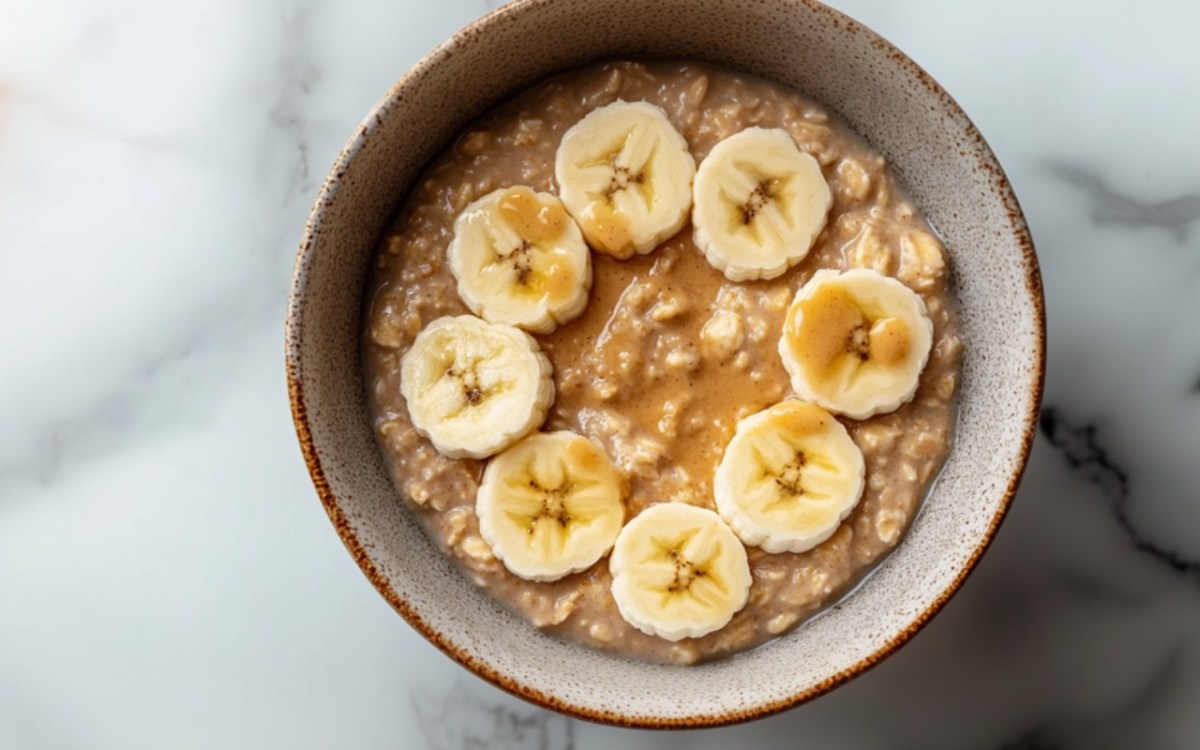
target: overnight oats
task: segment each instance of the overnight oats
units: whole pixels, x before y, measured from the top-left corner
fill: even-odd
[[[700,64],[614,62],[558,75],[507,101],[477,121],[426,169],[382,240],[369,284],[363,346],[369,400],[379,444],[399,494],[442,551],[459,562],[472,581],[537,627],[595,648],[662,662],[695,663],[744,650],[786,633],[848,591],[900,542],[950,449],[961,344],[943,246],[874,151],[817,105],[774,84]]]

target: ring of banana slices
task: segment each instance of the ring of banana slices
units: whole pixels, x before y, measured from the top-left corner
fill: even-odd
[[[401,388],[414,428],[447,457],[488,459],[474,504],[481,536],[510,573],[530,581],[551,582],[594,567],[610,552],[611,596],[624,620],[643,633],[673,641],[700,637],[725,627],[748,600],[752,579],[745,547],[757,546],[767,553],[805,553],[828,539],[857,505],[864,491],[865,457],[837,416],[858,420],[894,410],[912,398],[931,349],[932,327],[921,298],[899,281],[871,269],[819,270],[798,290],[788,312],[777,349],[796,395],[739,421],[713,475],[715,511],[679,502],[659,502],[626,522],[625,479],[601,446],[571,431],[538,432],[555,398],[551,364],[529,332],[546,334],[583,313],[592,281],[591,250],[620,259],[651,251],[692,221],[694,243],[712,266],[733,281],[776,278],[802,260],[822,233],[833,198],[818,163],[780,129],[749,128],[718,143],[697,168],[687,143],[663,110],[648,103],[618,101],[593,111],[565,132],[554,162],[558,196],[521,186],[497,189],[468,205],[457,218],[446,256],[463,302],[475,314],[438,318],[421,330],[401,360]]]

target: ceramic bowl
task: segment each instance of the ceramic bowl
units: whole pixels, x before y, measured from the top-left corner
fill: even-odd
[[[434,50],[399,80],[364,120],[332,168],[308,220],[296,264],[286,331],[287,378],[296,428],[318,494],[339,535],[373,585],[415,629],[469,670],[515,695],[577,717],[649,728],[718,725],[761,717],[818,696],[878,663],[916,633],[958,589],[993,537],[1012,500],[1034,437],[1043,380],[1044,322],[1041,283],[1031,240],[1016,199],[996,159],[970,120],[943,89],[905,55],[866,27],[816,2],[791,0],[518,0],[482,18]],[[945,239],[957,288],[964,344],[957,437],[943,473],[902,544],[856,592],[787,636],[736,657],[694,667],[664,666],[621,659],[542,634],[475,587],[430,542],[394,490],[374,441],[365,399],[359,348],[364,286],[375,245],[419,170],[475,116],[546,75],[602,58],[640,57],[695,58],[748,72],[794,88],[838,113],[888,159],[900,180]]]

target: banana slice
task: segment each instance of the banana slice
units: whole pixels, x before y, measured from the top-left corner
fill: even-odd
[[[791,399],[740,420],[714,476],[714,495],[719,512],[745,544],[759,547],[771,553],[808,551],[830,537],[860,499],[864,485],[865,463],[862,453],[841,423],[820,407]]]
[[[840,273],[827,269],[817,272],[797,293],[788,311],[778,349],[796,395],[856,420],[895,410],[914,395],[932,345],[932,326],[921,298],[902,283],[870,269],[854,269]]]
[[[551,364],[530,335],[512,326],[489,323],[469,315],[438,318],[421,331],[401,361],[401,388],[415,429],[431,440],[439,452],[453,458],[483,458],[498,452],[541,425],[555,396]]]
[[[751,127],[719,142],[701,163],[695,177],[693,221],[695,243],[712,265],[732,281],[776,278],[805,257],[824,226],[833,197],[817,160],[799,149],[785,130]]]
[[[458,294],[472,311],[491,322],[505,323],[538,333],[548,333],[579,315],[587,304],[591,280],[590,253],[582,235],[555,195],[535,192],[526,186],[495,190],[467,206],[454,223],[454,236],[447,252],[451,270],[457,280]]]
[[[486,468],[475,502],[481,535],[504,565],[515,575],[533,581],[552,581],[593,566],[612,546],[624,521],[623,487],[619,473],[603,450],[583,436],[567,431],[533,434],[491,459]]]
[[[668,502],[650,506],[627,524],[618,537],[610,559],[613,597],[623,618],[642,632],[672,641],[688,637],[699,637],[724,627],[746,603],[752,580],[745,548],[725,522],[713,511],[681,503]]]
[[[674,129],[663,110],[649,103],[618,101],[593,111],[565,132],[556,156],[555,173],[563,203],[578,223],[589,244],[598,251],[622,259],[653,250],[662,241],[678,232],[685,225],[692,202],[692,182],[696,166],[683,137]]]

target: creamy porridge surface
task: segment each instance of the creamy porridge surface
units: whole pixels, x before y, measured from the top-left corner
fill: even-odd
[[[438,546],[461,563],[470,578],[535,625],[590,646],[657,661],[692,663],[747,649],[784,633],[843,594],[899,542],[950,448],[960,344],[943,250],[918,211],[894,183],[883,159],[811,101],[776,85],[695,63],[618,63],[599,65],[558,76],[510,100],[475,123],[426,170],[381,243],[371,281],[364,337],[365,370],[375,429],[394,482]],[[832,537],[809,552],[773,554],[748,547],[753,582],[748,603],[726,627],[703,637],[671,642],[642,633],[623,621],[612,598],[607,560],[553,583],[526,581],[508,572],[480,535],[473,504],[485,461],[444,458],[412,427],[400,389],[400,359],[424,326],[441,316],[467,314],[445,260],[455,218],[470,202],[498,188],[517,184],[556,193],[552,164],[563,133],[590,111],[619,99],[648,101],[663,108],[698,162],[721,140],[750,126],[783,128],[820,163],[835,198],[826,228],[804,260],[776,280],[734,283],[710,266],[693,244],[690,226],[649,254],[621,261],[593,252],[594,281],[583,316],[537,339],[553,364],[557,396],[544,430],[572,430],[592,438],[605,449],[628,481],[627,518],[655,503],[673,501],[713,508],[712,475],[739,419],[788,397],[790,384],[776,348],[793,293],[819,269],[869,267],[898,279],[921,295],[933,324],[933,348],[914,399],[893,412],[862,421],[840,418],[865,456],[866,484],[861,501]]]

